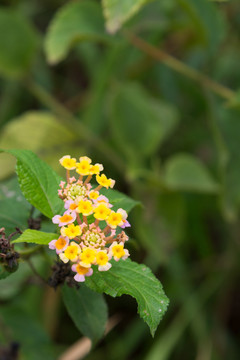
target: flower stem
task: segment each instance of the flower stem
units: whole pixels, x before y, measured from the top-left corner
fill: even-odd
[[[124,30],[123,33],[128,40],[131,44],[145,53],[151,57],[163,63],[167,66],[189,78],[190,78],[200,83],[204,86],[208,88],[213,92],[227,100],[231,100],[235,96],[235,92],[228,88],[216,82],[208,77],[197,70],[192,68],[179,60],[170,55],[163,50],[156,47],[148,43],[141,38],[129,31]]]

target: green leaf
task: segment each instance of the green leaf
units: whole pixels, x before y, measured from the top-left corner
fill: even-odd
[[[91,339],[94,344],[103,336],[105,329],[107,318],[107,306],[105,301],[102,295],[98,294],[85,286],[83,283],[79,289],[69,288],[66,284],[62,289],[63,299],[68,312],[76,326],[80,331],[84,335]]]
[[[0,141],[0,148],[6,149],[10,149],[14,148],[31,150],[36,153],[40,152],[44,154],[45,157],[50,155],[57,159],[62,152],[63,154],[65,149],[69,152],[73,145],[79,138],[77,134],[69,130],[68,127],[63,125],[56,116],[47,111],[29,111],[22,114],[22,115],[11,120],[11,122],[7,123],[1,132]],[[13,172],[14,164],[14,160],[8,154],[4,154],[0,159],[0,165],[1,171],[0,178],[6,177]],[[51,133],[51,137],[47,135]]]
[[[217,193],[219,189],[219,186],[212,177],[207,168],[196,158],[190,155],[186,154],[180,154],[173,156],[166,162],[165,167],[165,173],[164,178],[165,184],[169,189],[174,190],[209,193]]]
[[[225,34],[226,26],[224,18],[218,9],[216,5],[212,4],[209,0],[176,0],[179,4],[189,16],[193,26],[196,30],[196,34],[201,40],[209,49],[211,51],[216,50],[224,35]]]
[[[178,114],[176,110],[173,106],[159,100],[152,98],[140,85],[133,83],[127,83],[114,90],[111,106],[111,123],[113,135],[117,145],[126,155],[131,157],[148,156],[155,152],[157,149],[172,132],[175,128],[178,122]]]
[[[19,227],[22,231],[28,227],[28,223],[27,221],[29,217],[30,213],[31,206],[26,200],[22,194],[16,177],[13,178],[0,184],[0,226],[5,228],[7,234],[14,232],[16,227]]]
[[[104,30],[104,22],[101,13],[100,5],[91,0],[85,1],[77,1],[68,3],[59,10],[50,24],[45,41],[45,50],[49,64],[55,64],[64,59],[74,44],[83,41],[107,41],[107,36]]]
[[[21,190],[27,200],[47,217],[52,218],[56,214],[61,212],[63,208],[63,203],[58,196],[57,191],[61,178],[44,162],[38,158],[35,154],[28,150],[0,150],[0,153],[4,151],[11,154],[17,158],[17,165],[16,170]]]
[[[121,28],[124,23],[138,12],[144,5],[153,0],[134,0],[136,1],[128,0],[102,0],[103,9],[104,15],[106,19],[106,26],[107,30],[111,33],[114,33]]]
[[[12,9],[8,9],[4,7],[0,7],[0,46],[1,50],[0,55],[0,72],[6,76],[17,77],[25,73],[32,63],[36,50],[37,43],[38,41],[36,32],[26,18]]]
[[[93,275],[86,279],[86,285],[96,291],[105,293],[114,297],[124,295],[122,294],[127,294],[135,298],[138,304],[138,313],[149,326],[152,336],[154,336],[155,331],[167,308],[169,302],[158,279],[153,275],[151,271],[147,266],[138,264],[130,260],[121,260],[118,262],[113,262],[113,266],[109,271],[105,272],[94,271]]]
[[[53,233],[49,233],[43,232],[36,230],[26,229],[20,237],[13,241],[13,243],[20,243],[24,242],[37,244],[44,245],[48,245],[48,243],[52,240],[56,239],[59,237],[58,235]]]
[[[113,209],[123,208],[128,213],[136,206],[142,204],[138,201],[134,200],[126,195],[116,190],[108,189],[101,189],[100,193],[108,197],[109,201],[113,206]]]

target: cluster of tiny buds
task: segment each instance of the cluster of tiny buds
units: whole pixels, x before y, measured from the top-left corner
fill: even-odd
[[[112,210],[113,205],[109,201],[107,197],[101,194],[100,190],[104,188],[108,189],[113,187],[115,183],[114,179],[107,178],[105,174],[99,174],[103,169],[103,165],[98,163],[93,165],[91,159],[85,156],[79,158],[79,162],[68,154],[59,160],[60,164],[66,169],[66,181],[61,181],[58,193],[59,196],[64,202],[65,213],[61,215],[55,215],[51,221],[60,227],[60,235],[58,239],[52,240],[49,244],[49,248],[55,250],[61,260],[65,263],[72,262],[72,271],[76,273],[74,279],[78,282],[84,282],[86,276],[90,276],[94,273],[92,265],[97,265],[98,271],[106,271],[110,269],[112,265],[110,262],[111,258],[118,262],[121,259],[125,260],[129,255],[128,250],[124,248],[125,242],[129,239],[123,230],[117,234],[118,228],[123,228],[130,227],[127,217],[126,211],[120,208],[116,211]],[[94,189],[90,182],[94,174],[98,184]],[[75,177],[70,175],[70,170],[75,170],[78,175]]]

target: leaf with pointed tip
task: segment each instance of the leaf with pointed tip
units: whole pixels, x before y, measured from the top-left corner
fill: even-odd
[[[139,11],[144,5],[153,0],[134,0],[136,1],[128,0],[102,0],[103,9],[105,18],[106,18],[106,25],[107,29],[110,33],[114,33],[121,28],[122,25]]]
[[[130,295],[136,299],[138,304],[138,313],[149,326],[152,336],[154,336],[155,331],[167,308],[169,301],[164,292],[160,281],[156,278],[148,267],[144,265],[140,265],[128,259],[129,260],[121,260],[118,262],[113,261],[111,269],[105,272],[100,272],[96,269],[91,277],[86,279],[86,285],[92,289],[99,292],[103,292],[114,297],[123,295],[124,294]]]
[[[23,243],[21,242],[32,243],[42,245],[48,245],[48,243],[52,240],[56,239],[60,236],[58,235],[53,233],[49,233],[43,232],[36,230],[28,229],[24,231],[22,235],[12,242],[15,243]]]
[[[85,286],[83,283],[80,288],[76,289],[70,288],[66,285],[62,288],[63,299],[68,312],[76,326],[81,332],[84,335],[91,339],[94,344],[102,337],[105,329],[107,318],[107,306],[105,301],[102,295],[98,294]]]
[[[0,152],[6,152],[11,154],[16,157],[17,161],[16,170],[20,187],[23,194],[27,200],[47,217],[52,218],[55,214],[60,213],[63,209],[63,203],[58,196],[57,191],[61,178],[45,162],[40,159],[32,152],[28,150],[19,150],[15,149],[11,150],[6,150],[0,149]]]

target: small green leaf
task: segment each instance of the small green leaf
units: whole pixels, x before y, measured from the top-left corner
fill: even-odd
[[[45,50],[49,64],[55,64],[64,59],[75,43],[83,41],[105,41],[107,38],[104,28],[104,22],[101,13],[100,5],[91,0],[81,1],[70,2],[61,8],[56,14],[49,27],[45,41]]]
[[[92,276],[86,279],[86,285],[96,291],[105,293],[114,297],[124,295],[122,294],[127,294],[135,298],[138,304],[138,313],[149,326],[152,336],[154,336],[155,331],[167,308],[169,302],[158,279],[153,275],[151,271],[147,266],[138,264],[130,260],[121,260],[118,262],[113,262],[113,266],[109,271],[101,272],[95,270]]]
[[[48,243],[52,240],[56,239],[60,236],[59,235],[52,233],[47,233],[35,230],[28,229],[23,232],[23,233],[20,237],[13,241],[13,243],[20,243],[24,242],[37,244],[44,245],[48,245]]]
[[[178,114],[176,110],[173,106],[159,100],[155,99],[149,95],[144,88],[137,84],[133,83],[129,83],[116,88],[113,92],[112,101],[110,105],[110,117],[112,130],[114,139],[119,148],[126,156],[134,158],[146,157],[154,153],[163,142],[172,132],[175,128],[178,122]]]
[[[103,9],[105,18],[106,18],[106,25],[107,29],[110,33],[114,33],[121,28],[124,23],[139,11],[144,5],[153,0],[134,0],[136,1],[128,0],[102,0]]]
[[[101,194],[102,194],[108,197],[109,201],[113,206],[113,209],[123,208],[128,214],[135,206],[140,205],[141,205],[141,203],[116,190],[108,189],[101,189]]]
[[[217,193],[219,189],[219,186],[212,177],[207,168],[196,158],[190,155],[186,154],[179,154],[170,158],[165,165],[165,174],[164,178],[165,184],[169,189],[174,190],[187,191],[213,193]]]
[[[41,160],[32,152],[28,150],[0,150],[0,152],[6,152],[11,154],[17,158],[17,165],[16,170],[18,177],[20,187],[23,194],[28,201],[46,216],[50,218],[63,210],[63,202],[58,198],[57,190],[61,179],[46,163]]]
[[[31,64],[32,61],[35,54],[38,38],[35,29],[29,24],[28,20],[19,13],[11,9],[7,9],[6,7],[0,7],[0,50],[1,48],[0,57],[0,72],[6,76],[17,77],[25,73]]]
[[[80,331],[84,335],[91,339],[94,344],[103,336],[105,329],[107,318],[107,306],[105,301],[102,295],[96,293],[82,284],[80,288],[78,289],[69,288],[66,284],[62,289],[63,299],[68,312],[76,326]]]

